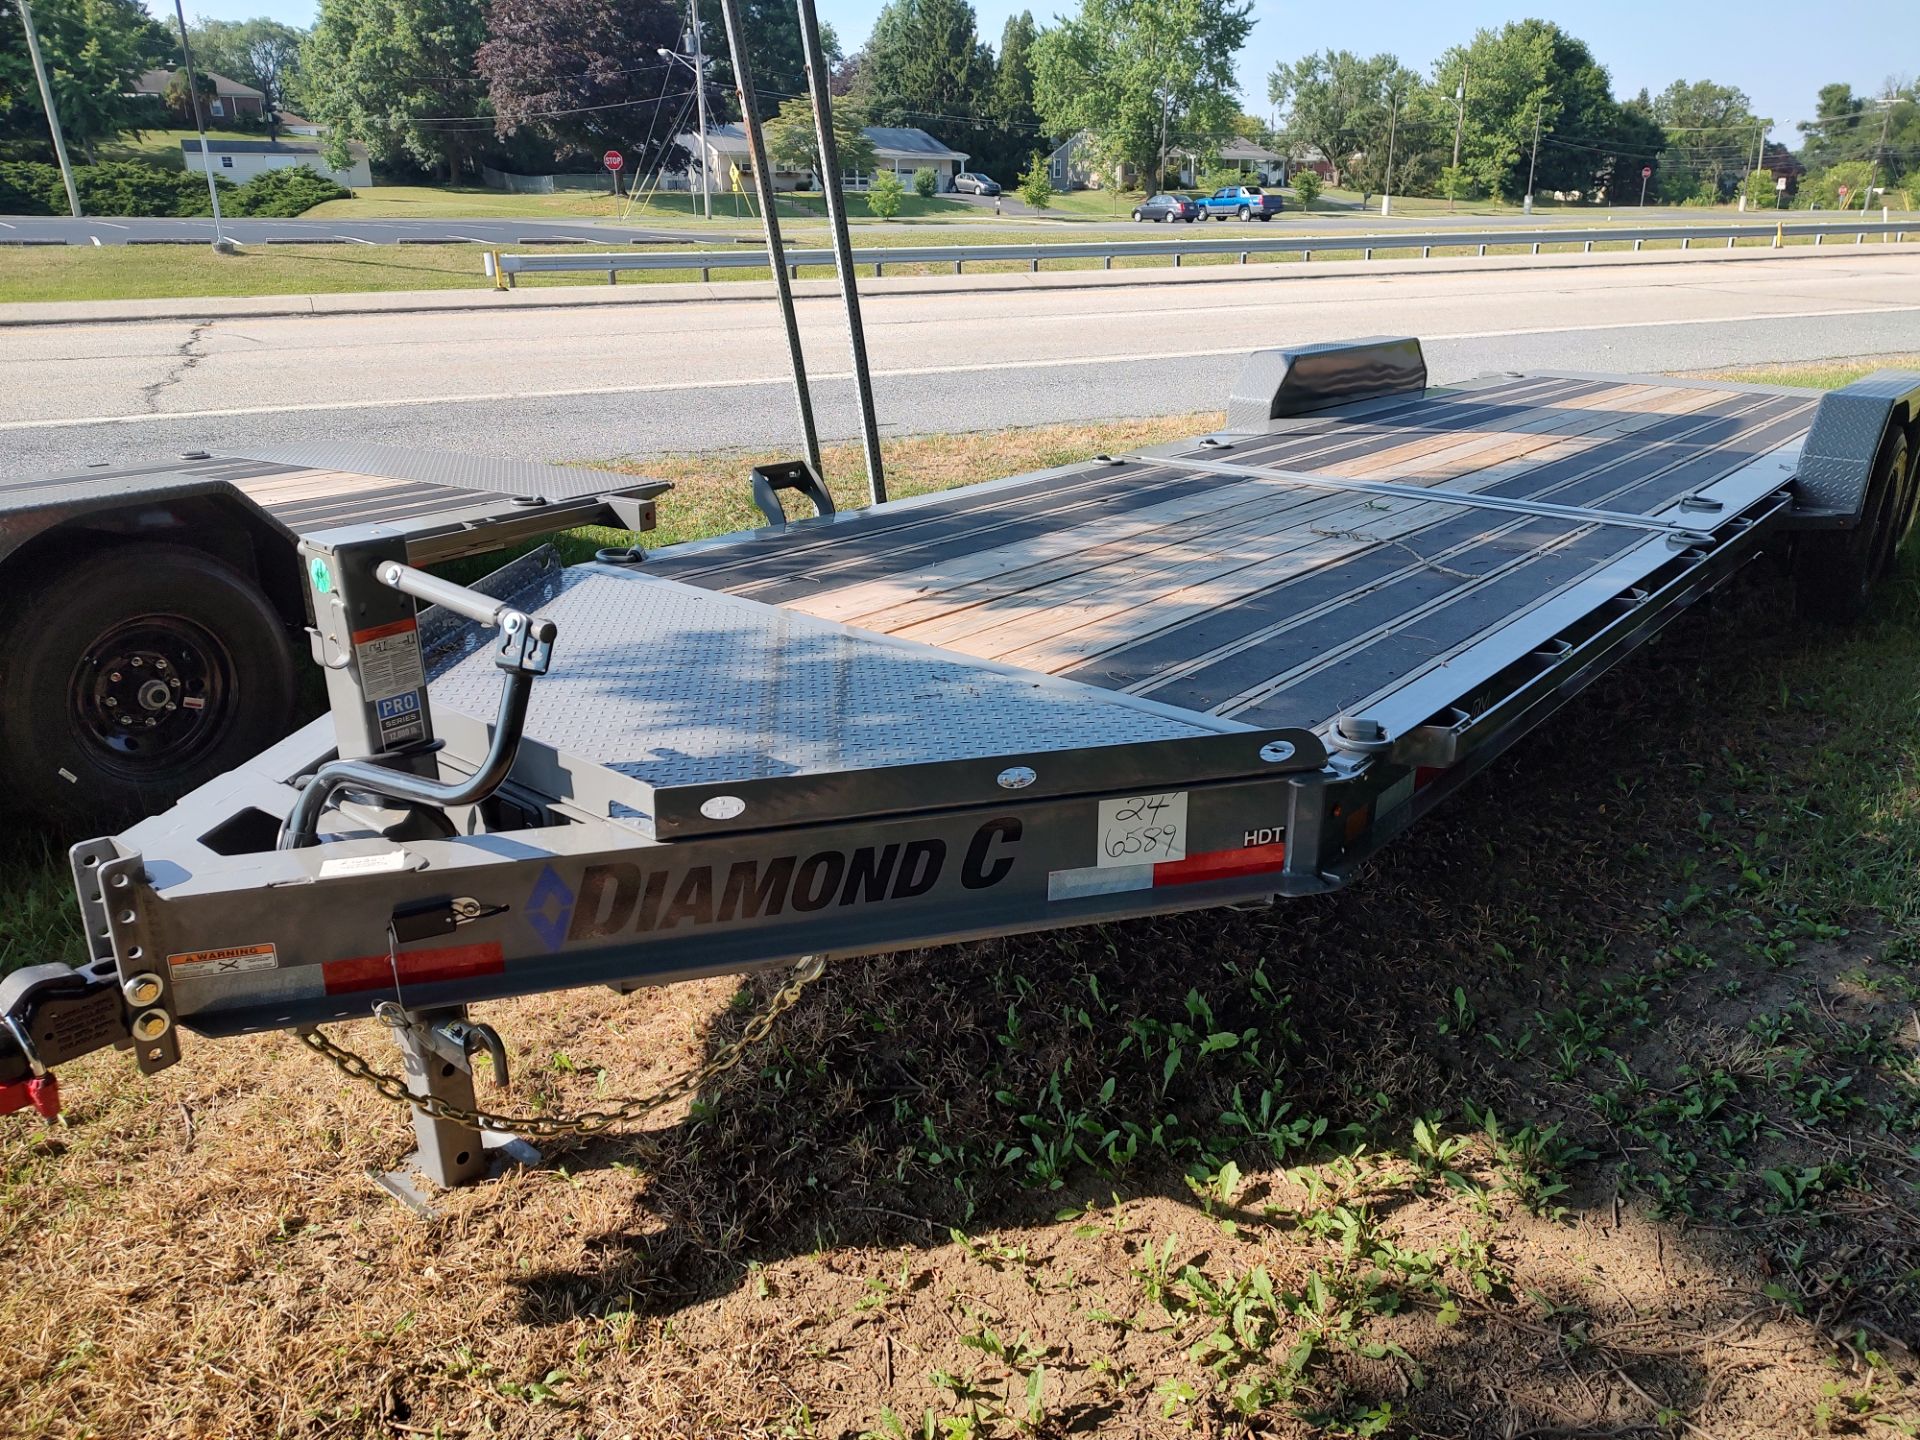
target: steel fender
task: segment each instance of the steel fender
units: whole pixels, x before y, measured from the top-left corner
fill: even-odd
[[[1339,404],[1426,389],[1427,370],[1419,340],[1412,337],[1374,337],[1365,339],[1258,351],[1248,355],[1227,404],[1227,430],[1251,433],[1263,433],[1273,420],[1305,413]]]
[[[1892,425],[1908,426],[1920,421],[1920,371],[1888,370],[1876,372],[1822,397],[1805,442],[1793,486],[1800,510],[1843,517],[1848,526],[1858,523],[1882,443]]]

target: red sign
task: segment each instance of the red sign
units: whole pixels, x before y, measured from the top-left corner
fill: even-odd
[[[618,172],[623,169],[624,161],[622,154],[616,150],[608,150],[603,156],[603,164],[609,171]]]
[[[1643,166],[1642,171],[1642,175],[1643,179],[1649,178],[1653,172],[1651,166]]]

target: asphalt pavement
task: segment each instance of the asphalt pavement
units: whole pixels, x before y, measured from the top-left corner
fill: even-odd
[[[1245,352],[1258,347],[1388,333],[1420,335],[1438,383],[1493,371],[1552,369],[1650,372],[1920,351],[1920,254],[1900,253],[1769,259],[1743,264],[1458,271],[931,295],[870,295],[865,308],[880,419],[886,433],[928,433],[1222,408]],[[242,453],[255,444],[347,438],[548,460],[634,457],[718,447],[792,445],[795,428],[782,334],[773,306],[691,301],[620,307],[234,319],[22,328],[9,334],[0,361],[0,449],[13,473],[59,471],[95,462],[128,463],[189,449]],[[856,435],[840,310],[830,299],[799,304],[823,437]]]
[[[555,244],[668,245],[725,239],[760,244],[758,225],[730,217],[660,228],[585,218],[473,219],[230,219],[222,222],[225,234],[243,245],[300,244],[416,244],[549,245]],[[1555,225],[1726,223],[1722,214],[1660,207],[1541,212],[1538,216],[1432,212],[1381,217],[1376,207],[1286,211],[1272,222],[1208,222],[1178,229],[1205,233],[1223,230],[1224,224],[1275,227],[1312,233],[1350,231],[1549,228]],[[113,219],[0,215],[0,245],[210,244],[215,234],[211,219]],[[1010,205],[1005,216],[993,219],[992,200],[964,197],[981,212],[980,225],[1007,231],[1009,241],[1029,238],[1035,231],[1084,235],[1136,233],[1149,228],[1131,220],[1123,208],[1110,218],[1035,213],[1022,205]],[[973,229],[973,221],[902,221],[890,223],[889,230],[924,230],[929,244],[959,224]],[[818,227],[822,220],[785,217],[787,228]],[[865,224],[854,226],[855,243]]]

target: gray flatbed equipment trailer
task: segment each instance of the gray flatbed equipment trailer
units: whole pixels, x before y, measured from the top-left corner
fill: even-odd
[[[981,936],[1324,892],[1684,608],[1763,555],[1792,545],[1804,605],[1834,620],[1856,616],[1913,519],[1920,374],[1882,374],[1833,394],[1654,377],[1516,375],[1430,390],[1416,342],[1390,339],[1252,356],[1220,432],[1190,442],[651,552],[642,564],[518,562],[480,594],[420,577],[383,527],[331,531],[302,541],[334,713],[149,821],[73,851],[93,965],[26,970],[0,986],[15,1047],[0,1056],[0,1083],[109,1043],[130,1048],[144,1071],[175,1063],[181,1026],[212,1036],[291,1027],[340,1061],[316,1027],[381,1011],[402,1046],[425,1173],[443,1185],[474,1178],[486,1165],[467,1054],[498,1043],[463,1007],[487,999],[600,983],[621,988]],[[416,598],[440,602],[423,631],[428,686],[357,638],[412,624]],[[406,744],[381,743],[397,714]]]
[[[258,449],[243,457],[191,453],[169,462],[119,469],[96,467],[54,477],[0,479],[0,784],[15,799],[80,833],[150,813],[289,733],[297,717],[296,652],[307,624],[294,549],[303,535],[362,523],[404,527],[412,563],[428,565],[587,523],[641,529],[652,524],[651,497],[668,487],[583,469],[341,443]]]

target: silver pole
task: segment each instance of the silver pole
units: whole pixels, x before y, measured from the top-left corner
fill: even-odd
[[[736,0],[720,0],[757,194],[760,202],[769,262],[783,319],[794,385],[796,402],[807,457],[817,474],[822,471],[820,450],[791,285],[777,216],[773,176],[757,111],[757,100]],[[696,83],[704,84],[704,75]]]
[[[710,168],[711,150],[708,132],[708,117],[705,90],[705,69],[697,0],[689,0],[690,8],[691,36],[696,82],[696,101],[698,109],[699,155],[702,185],[703,218],[712,219],[712,193]],[[738,45],[730,38],[730,45],[737,60],[740,51]]]
[[[194,67],[181,0],[174,0],[189,91],[200,148],[200,152],[209,192],[215,231],[213,247],[216,251],[224,252],[231,248],[222,231],[222,220],[215,178],[211,164]]]
[[[41,54],[28,0],[20,0],[20,12],[27,46],[48,120],[53,144],[73,218],[82,218],[82,212],[48,74]]]
[[[813,0],[798,0],[801,33],[827,204],[835,253],[836,267],[846,310],[850,348],[862,429],[862,440],[871,503],[878,505],[887,499],[867,354],[857,292],[857,283],[840,180],[841,171],[832,127],[830,77],[821,48],[818,18]]]

